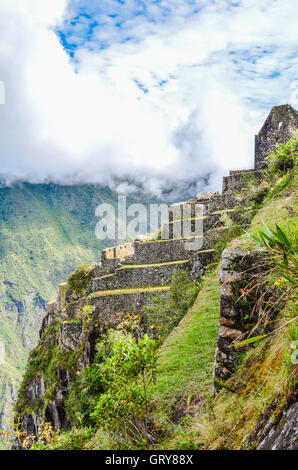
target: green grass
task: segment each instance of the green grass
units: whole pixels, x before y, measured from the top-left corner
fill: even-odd
[[[91,298],[103,297],[105,296],[116,295],[124,295],[138,293],[153,292],[157,292],[168,291],[170,288],[170,286],[147,286],[141,287],[142,286],[133,288],[118,289],[114,289],[103,291],[99,291],[92,294],[88,296],[89,300]]]
[[[152,388],[152,392],[156,409],[170,413],[178,400],[182,397],[186,398],[196,394],[203,396],[210,395],[212,391],[214,357],[217,340],[217,328],[219,317],[219,269],[206,276],[202,284],[201,289],[193,306],[180,323],[170,334],[159,350],[159,371],[156,384]]]
[[[117,269],[118,270],[128,269],[143,268],[157,267],[160,266],[175,265],[184,264],[188,262],[190,260],[178,260],[176,261],[160,263],[149,264],[131,265],[125,265]],[[108,277],[106,276],[105,276],[103,277]]]

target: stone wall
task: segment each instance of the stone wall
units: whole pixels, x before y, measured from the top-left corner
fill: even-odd
[[[236,343],[245,338],[245,334],[255,325],[258,317],[258,310],[252,311],[258,299],[255,292],[242,295],[241,292],[245,292],[253,274],[259,273],[267,269],[266,263],[264,263],[264,252],[262,248],[257,248],[250,251],[244,251],[228,247],[223,251],[222,256],[220,279],[221,285],[220,312],[218,332],[218,343],[215,357],[214,382],[215,394],[221,389],[219,381],[225,381],[234,373],[237,366],[237,347],[232,346],[232,343]]]
[[[221,213],[217,212],[217,213],[210,214],[197,218],[189,219],[185,219],[173,221],[169,223],[169,238],[174,239],[184,237],[190,237],[196,235],[202,235],[206,233],[209,229],[217,227],[223,225],[221,221]]]
[[[101,256],[103,264],[106,260],[108,260],[117,258],[121,260],[122,260],[129,256],[133,256],[134,252],[133,247],[131,243],[127,243],[125,244],[124,244],[108,248],[102,250],[102,254]]]
[[[276,148],[278,144],[287,142],[294,134],[298,127],[298,111],[288,104],[277,106],[273,107],[259,133],[255,137],[255,169],[261,169],[265,167],[265,158],[270,152]]]
[[[192,254],[198,250],[188,250],[186,245],[189,240],[179,239],[177,240],[161,240],[153,242],[143,243],[135,243],[135,264],[151,264],[158,263],[171,262],[181,260],[185,260],[189,259]]]
[[[211,249],[207,250],[203,250],[192,255],[189,262],[189,276],[191,280],[195,281],[199,281],[202,276],[203,276],[205,272],[207,267],[214,261],[215,255],[215,250]]]
[[[124,293],[116,295],[111,295],[95,297],[90,299],[89,303],[94,306],[94,318],[101,323],[104,322],[117,324],[121,321],[122,317],[129,313],[141,313],[144,306],[149,305],[154,297],[157,295],[166,295],[169,289],[165,289],[156,291],[152,290],[145,291],[139,290],[139,292],[129,293]]]
[[[91,283],[90,292],[95,292],[105,290],[129,288],[143,286],[159,286],[168,284],[171,280],[173,273],[175,269],[188,269],[188,264],[187,260],[183,263],[177,263],[152,266],[144,266],[140,265],[136,267],[123,267],[116,270],[114,274],[92,279]]]
[[[169,206],[169,221],[178,220],[183,218],[187,214],[189,218],[190,217],[197,217],[201,215],[202,215],[203,208],[202,206],[198,204],[198,200],[196,198],[183,202],[176,203]]]
[[[243,170],[241,171],[230,171],[230,175],[228,176],[224,176],[223,179],[223,187],[222,189],[223,193],[229,191],[233,192],[242,190],[244,185],[243,179],[246,175],[250,175],[258,180],[262,180],[262,175],[260,171],[252,170]]]
[[[221,210],[225,210],[234,208],[238,204],[236,199],[232,192],[233,191],[225,191],[227,192],[223,192],[220,196],[218,193],[214,193],[214,196],[212,197],[204,203],[205,209],[205,214],[215,212]]]

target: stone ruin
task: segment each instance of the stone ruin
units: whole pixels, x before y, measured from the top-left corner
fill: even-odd
[[[78,317],[86,305],[92,307],[92,322],[104,329],[106,325],[119,324],[127,314],[141,313],[144,306],[149,304],[155,295],[166,295],[174,270],[179,269],[186,270],[192,280],[198,281],[215,257],[215,245],[220,235],[228,230],[227,219],[245,225],[249,210],[246,212],[237,208],[238,202],[235,194],[243,189],[242,176],[250,173],[261,180],[265,157],[279,143],[291,138],[298,126],[297,111],[288,105],[275,106],[271,111],[256,139],[255,169],[249,170],[234,170],[224,177],[222,194],[211,192],[200,193],[192,199],[169,206],[167,237],[154,240],[140,237],[133,242],[103,250],[101,261],[93,267],[87,296],[68,291],[66,282],[60,285],[58,301],[47,304],[47,315],[44,319],[40,333],[41,337],[48,327],[59,322],[58,344],[61,349],[74,352],[81,346],[84,328],[84,321],[74,322],[70,319]],[[257,254],[235,253],[225,250],[222,256],[221,287],[221,306],[219,318],[219,333],[215,364],[215,379],[227,379],[236,367],[233,352],[230,347],[232,341],[243,334],[241,314],[235,306],[234,282],[242,283],[243,279],[237,269],[237,258],[245,256],[252,265]],[[203,229],[203,234],[200,249],[191,251],[186,246],[190,234],[181,232],[179,238],[175,235],[183,220],[184,204],[190,205],[190,220],[198,219]],[[48,419],[58,427],[65,427],[64,400],[72,386],[70,380],[64,378],[57,386],[56,393],[57,397],[48,407]],[[86,367],[90,362],[96,334],[91,328],[80,362],[82,368]],[[23,420],[32,423],[25,428],[38,435],[38,426],[35,415],[28,415]],[[196,209],[197,204],[201,205],[201,212],[197,214]],[[28,396],[29,402],[34,401],[34,396]],[[215,380],[215,391],[219,389],[218,384]],[[63,419],[58,418],[62,410]]]
[[[273,107],[256,139],[256,164],[253,170],[231,170],[229,176],[223,176],[223,193],[208,191],[199,193],[192,199],[170,205],[168,211],[168,221],[160,239],[154,240],[147,236],[137,238],[134,242],[116,246],[102,250],[101,262],[93,268],[88,294],[85,298],[75,297],[66,292],[66,283],[60,285],[58,302],[48,304],[48,315],[44,321],[42,332],[61,311],[66,319],[83,309],[86,304],[92,305],[95,317],[105,322],[110,318],[120,319],[128,313],[141,313],[143,306],[149,303],[154,296],[167,293],[173,273],[176,269],[186,270],[192,280],[198,281],[204,273],[208,265],[213,262],[215,254],[214,248],[219,236],[228,228],[226,224],[227,218],[244,226],[249,215],[247,211],[239,210],[236,194],[243,189],[242,176],[249,174],[262,181],[262,169],[265,164],[264,159],[277,143],[283,142],[292,137],[298,126],[298,112],[288,104]],[[189,250],[187,244],[192,235],[194,223],[200,223],[203,235],[199,249]],[[188,216],[192,222],[188,226],[189,232],[184,232],[184,209],[187,204],[190,209]],[[219,330],[230,334],[228,323],[233,321],[226,319],[225,313],[220,313],[224,327]],[[223,370],[218,366],[218,375],[223,377]],[[222,358],[226,351],[222,351]],[[226,294],[224,289],[223,300]],[[198,204],[201,209],[197,211]]]
[[[265,167],[265,157],[281,143],[287,142],[295,133],[298,128],[298,111],[288,104],[283,105],[274,106],[268,116],[259,133],[255,137],[255,169],[261,169]]]

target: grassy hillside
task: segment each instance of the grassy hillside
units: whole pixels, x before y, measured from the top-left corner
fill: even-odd
[[[157,410],[167,411],[167,398],[179,405],[179,399],[182,391],[185,397],[179,424],[173,422],[172,416],[167,412],[167,418],[171,417],[172,425],[167,427],[166,435],[157,446],[167,449],[236,449],[253,447],[253,440],[251,436],[261,418],[266,412],[272,403],[280,402],[279,411],[280,413],[295,389],[295,373],[295,368],[289,366],[290,343],[297,338],[297,327],[291,325],[278,329],[297,314],[297,306],[287,303],[277,319],[275,334],[257,344],[243,356],[241,365],[234,376],[228,381],[227,386],[230,390],[240,388],[241,392],[236,394],[224,388],[213,400],[211,383],[217,337],[215,325],[218,321],[219,304],[220,296],[217,270],[204,281],[194,306],[179,325],[160,348],[161,362],[160,374],[154,392],[154,400],[158,403]],[[275,224],[297,230],[298,214],[298,172],[285,175],[279,180],[257,210],[247,231],[253,233],[264,224],[271,226]],[[229,244],[235,248],[249,249],[255,246],[255,242],[246,232],[241,237],[233,239]],[[199,327],[205,323],[204,330]],[[214,308],[213,324],[211,319]]]
[[[0,428],[8,425],[11,418],[12,402],[15,398],[17,387],[25,368],[28,350],[36,345],[41,321],[45,313],[45,303],[56,297],[58,284],[66,279],[77,265],[84,262],[89,264],[100,261],[100,252],[103,247],[112,245],[113,241],[100,241],[95,236],[95,228],[97,221],[95,214],[95,207],[102,202],[109,203],[116,207],[117,203],[117,194],[106,187],[90,185],[61,186],[53,184],[36,184],[21,183],[6,187],[0,187],[0,340],[6,344],[6,364],[0,367]],[[127,203],[137,200],[130,198]]]
[[[213,384],[212,375],[214,363],[214,353],[217,341],[217,331],[219,304],[219,270],[206,275],[202,283],[201,289],[193,306],[177,327],[171,333],[159,349],[159,371],[156,382],[151,391],[156,407],[160,414],[159,419],[164,420],[179,420],[188,414],[189,410],[211,393]]]

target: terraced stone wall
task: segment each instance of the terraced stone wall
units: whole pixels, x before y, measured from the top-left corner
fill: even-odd
[[[249,287],[253,281],[252,276],[266,270],[267,266],[264,262],[264,252],[262,248],[256,248],[250,251],[244,251],[235,249],[228,247],[222,252],[222,258],[220,278],[221,286],[220,313],[218,331],[218,343],[215,357],[214,380],[214,389],[216,394],[221,388],[220,382],[227,380],[235,371],[237,367],[239,347],[232,345],[246,338],[246,333],[251,330],[258,320],[258,308],[254,309],[259,297],[262,293],[261,289],[258,296],[254,290],[251,294]]]

